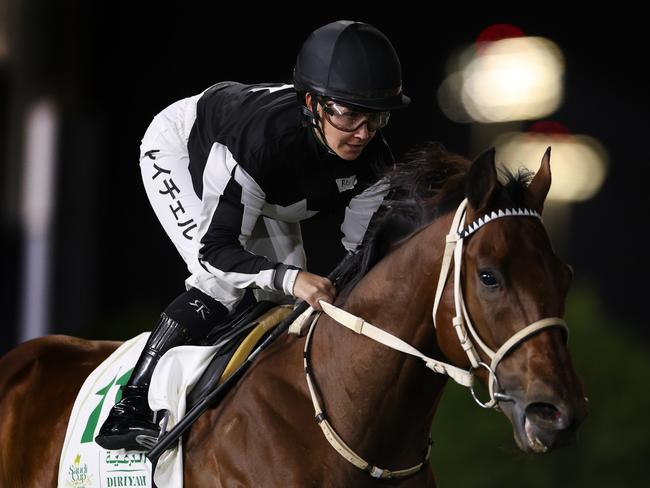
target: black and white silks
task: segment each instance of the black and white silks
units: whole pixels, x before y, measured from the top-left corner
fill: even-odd
[[[200,95],[176,102],[155,117],[143,139],[141,147],[141,169],[147,194],[160,221],[187,264],[192,275],[186,282],[218,300],[231,310],[248,287],[290,295],[298,270],[306,265],[299,223],[321,211],[341,213],[342,243],[348,251],[355,251],[362,240],[371,217],[379,207],[387,191],[378,174],[393,161],[390,151],[378,133],[355,161],[346,161],[326,151],[316,140],[310,127],[304,127],[296,93],[291,85],[267,84],[253,85],[225,82],[214,85]]]

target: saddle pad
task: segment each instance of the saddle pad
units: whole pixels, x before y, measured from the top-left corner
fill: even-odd
[[[113,405],[122,397],[119,387],[127,382],[149,335],[147,332],[125,342],[92,372],[81,387],[71,413],[61,455],[58,476],[58,488],[109,488],[121,486],[152,487],[151,478],[151,464],[142,452],[132,451],[107,451],[94,442],[94,438]]]
[[[212,345],[223,344],[214,356],[212,360],[187,397],[187,410],[191,408],[213,390],[222,375],[227,364],[245,337],[257,323],[258,319],[268,311],[277,305],[267,301],[262,301],[248,307],[233,320],[215,327],[200,345]]]
[[[121,399],[120,386],[127,383],[133,368],[143,349],[150,333],[146,332],[124,343],[89,375],[79,392],[71,413],[60,460],[58,480],[58,488],[109,488],[127,486],[154,488],[183,488],[182,455],[180,443],[172,450],[166,452],[158,461],[152,484],[152,465],[145,455],[145,451],[105,450],[94,442],[94,438],[114,404]],[[191,388],[203,371],[216,351],[217,346],[179,346],[165,353],[154,371],[149,393],[149,403],[153,410],[168,409],[178,418],[185,413],[185,392]],[[164,407],[160,407],[160,397],[165,397]]]
[[[148,396],[149,404],[153,410],[168,410],[167,430],[171,429],[186,414],[186,394],[196,383],[220,346],[218,344],[214,346],[182,346],[173,348],[163,355],[155,369],[152,378]],[[254,346],[265,333],[277,325],[291,311],[290,307],[279,306],[269,311],[259,318],[257,325],[237,349],[226,368],[222,378],[226,378],[247,358]],[[182,487],[183,471],[181,445],[180,438],[175,447],[169,449],[162,454],[156,467],[154,479],[157,487]]]
[[[94,442],[94,438],[114,404],[121,399],[120,386],[126,384],[150,334],[146,332],[125,342],[92,372],[81,387],[71,413],[60,460],[58,480],[58,488],[108,488],[126,486],[169,488],[183,488],[182,443],[178,442],[176,446],[162,454],[157,463],[152,484],[152,467],[144,451],[105,450]],[[153,373],[148,394],[149,404],[153,411],[168,410],[167,431],[186,413],[186,396],[199,379],[221,345],[212,346],[179,346],[171,349],[162,356]],[[269,311],[258,319],[256,326],[238,347],[226,368],[225,377],[229,376],[245,359],[262,336],[280,322],[290,311],[290,307],[278,307]]]

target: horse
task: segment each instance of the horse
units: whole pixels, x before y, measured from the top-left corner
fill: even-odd
[[[535,175],[505,172],[498,178],[494,149],[471,161],[446,151],[441,145],[429,143],[407,155],[389,177],[392,187],[384,216],[368,231],[372,236],[337,285],[336,309],[354,318],[356,335],[325,313],[314,321],[306,337],[283,335],[257,357],[242,379],[218,405],[206,411],[183,437],[185,487],[318,487],[435,486],[435,478],[428,461],[430,427],[449,376],[468,387],[481,406],[500,409],[511,422],[515,444],[526,453],[542,453],[573,442],[588,409],[583,386],[571,362],[562,315],[573,271],[555,255],[540,216],[551,182],[549,147]],[[0,487],[54,486],[66,426],[75,396],[85,377],[120,344],[115,342],[91,341],[65,336],[50,336],[23,343],[0,359]],[[489,401],[480,400],[473,390],[474,377],[488,389]],[[369,331],[388,338],[389,347],[368,337]]]

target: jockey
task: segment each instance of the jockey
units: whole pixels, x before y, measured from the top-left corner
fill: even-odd
[[[329,279],[307,272],[299,222],[321,211],[340,212],[342,219],[343,246],[354,253],[362,240],[370,220],[388,192],[380,173],[393,163],[391,152],[380,130],[388,123],[390,111],[408,106],[410,99],[402,93],[401,64],[389,39],[372,25],[340,20],[317,29],[306,40],[297,56],[292,85],[274,84],[246,85],[234,82],[219,82],[200,94],[172,104],[155,117],[141,141],[140,165],[146,193],[160,222],[191,271],[184,291],[163,311],[122,393],[122,399],[114,406],[95,440],[106,449],[142,450],[151,442],[139,444],[137,438],[157,438],[160,430],[148,405],[147,395],[152,372],[160,357],[173,346],[198,343],[240,303],[246,289],[255,289],[258,297],[263,293],[303,299],[318,310],[318,300],[333,301],[336,291]]]

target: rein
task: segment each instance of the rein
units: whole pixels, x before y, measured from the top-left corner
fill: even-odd
[[[510,396],[496,390],[500,389],[496,372],[499,362],[516,346],[541,330],[552,327],[561,327],[568,334],[568,328],[565,321],[558,317],[547,317],[528,325],[513,335],[496,351],[492,351],[481,339],[469,319],[460,283],[462,258],[463,240],[488,223],[499,218],[515,216],[535,217],[541,220],[540,214],[531,209],[509,209],[492,212],[465,226],[467,198],[460,204],[455,214],[447,240],[432,312],[433,322],[436,328],[436,313],[450,273],[452,258],[454,262],[454,298],[456,314],[452,320],[452,324],[457,334],[461,346],[468,356],[471,366],[467,371],[450,364],[428,357],[412,346],[395,336],[348,312],[326,302],[318,301],[324,312],[336,322],[355,332],[403,353],[420,358],[428,368],[437,373],[447,375],[459,384],[468,387],[474,400],[483,408],[498,408],[498,401],[514,401]],[[304,348],[304,365],[306,378],[315,412],[315,417],[327,440],[337,452],[349,462],[378,479],[389,479],[409,476],[419,471],[427,462],[430,456],[431,440],[428,445],[424,459],[421,463],[406,469],[393,471],[372,465],[355,453],[334,430],[321,407],[311,376],[311,367],[309,363],[309,354],[312,334],[318,317],[311,321]],[[488,385],[490,397],[489,402],[480,402],[474,391],[474,371],[481,367],[487,369],[489,376]],[[491,360],[489,365],[481,360],[472,339]],[[309,308],[296,322],[303,323],[313,310]]]

